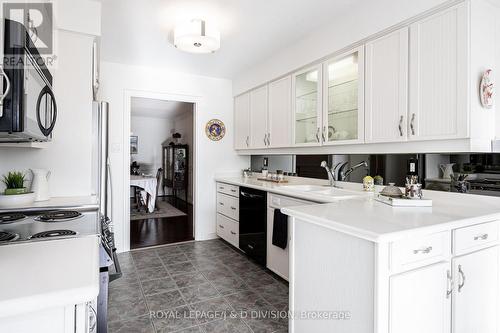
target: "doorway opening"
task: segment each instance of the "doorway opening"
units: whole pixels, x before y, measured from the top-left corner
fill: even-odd
[[[194,167],[194,119],[195,103],[142,97],[131,97],[130,104],[130,206],[130,248],[134,249],[194,240],[193,212]]]

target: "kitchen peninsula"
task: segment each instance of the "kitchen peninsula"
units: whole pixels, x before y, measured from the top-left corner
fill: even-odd
[[[445,332],[453,325],[457,332],[492,332],[498,327],[499,265],[498,241],[499,237],[500,198],[426,191],[423,196],[433,200],[433,207],[393,207],[374,200],[373,196],[361,191],[361,184],[337,182],[340,189],[328,187],[324,181],[293,177],[285,184],[272,184],[260,181],[255,178],[217,177],[218,187],[226,185],[259,189],[268,192],[268,208],[277,207],[277,200],[302,200],[293,206],[282,207],[281,211],[289,216],[288,277],[290,285],[290,312],[296,315],[290,319],[290,332]],[[321,314],[338,315],[345,312],[349,313],[349,319],[337,320],[321,320],[314,317]],[[268,267],[273,271],[273,244],[267,243]],[[268,219],[268,240],[272,229]]]

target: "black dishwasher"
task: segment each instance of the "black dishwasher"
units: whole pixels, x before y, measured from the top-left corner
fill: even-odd
[[[242,187],[240,187],[239,200],[239,248],[255,260],[264,265],[266,264],[266,241],[267,219],[267,193],[263,191]]]

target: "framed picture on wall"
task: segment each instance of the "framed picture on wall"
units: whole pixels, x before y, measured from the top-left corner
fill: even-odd
[[[130,136],[130,154],[138,154],[138,136]]]

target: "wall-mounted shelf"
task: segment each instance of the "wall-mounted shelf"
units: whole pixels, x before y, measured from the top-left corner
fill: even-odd
[[[47,142],[22,142],[20,143],[0,143],[0,148],[20,148],[39,149],[43,149],[48,147],[49,143]]]

